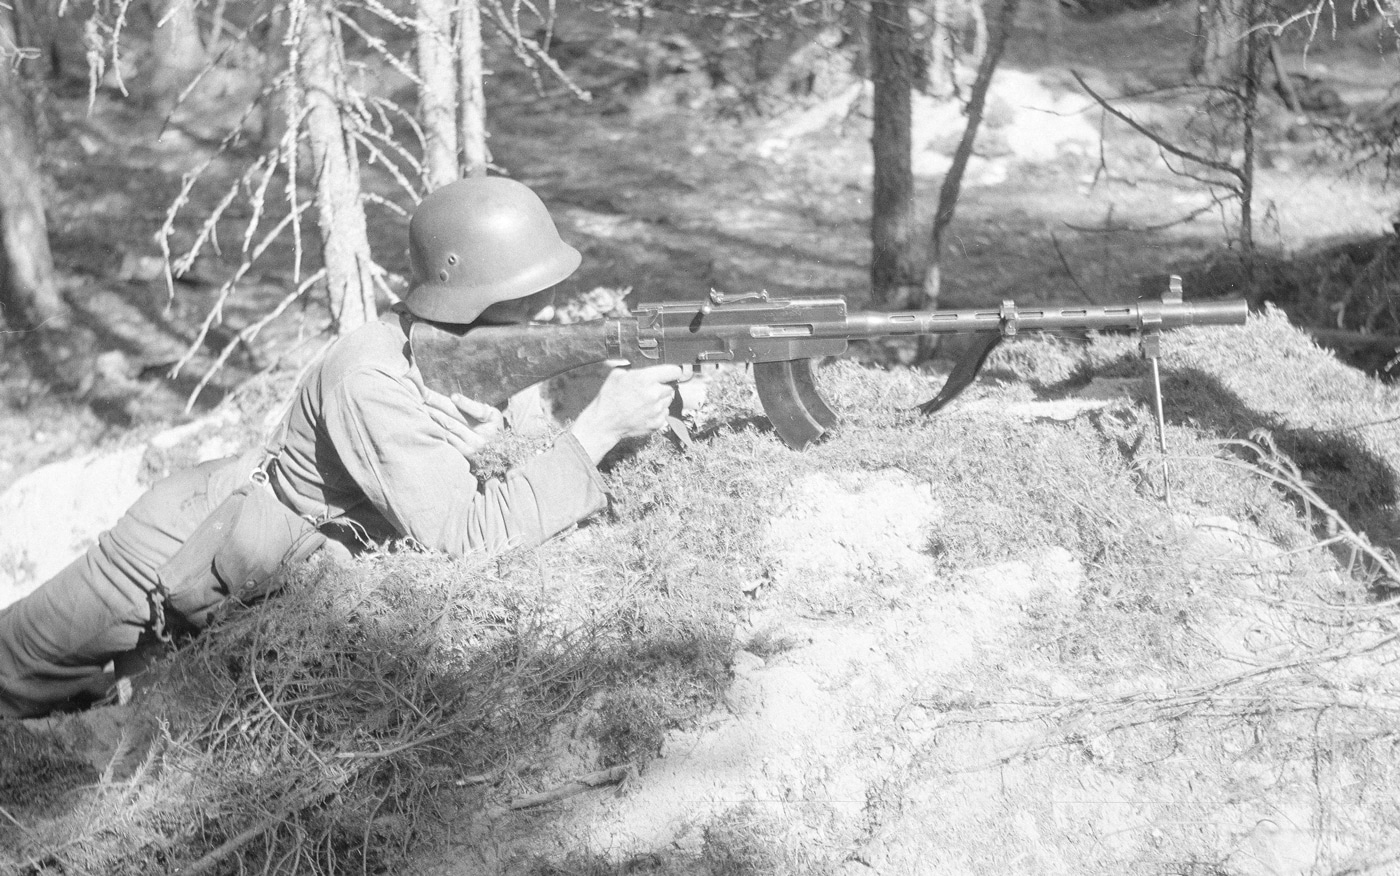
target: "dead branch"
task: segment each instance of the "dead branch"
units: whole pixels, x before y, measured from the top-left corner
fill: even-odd
[[[318,787],[295,796],[292,802],[262,819],[179,871],[186,876],[200,876],[214,871],[219,864],[249,842],[281,824],[291,815],[336,793],[336,787]]]
[[[336,20],[361,38],[374,53],[417,87],[421,87],[422,81],[414,68],[391,50],[385,40],[369,32],[356,19],[338,9],[335,13]]]
[[[1097,303],[1094,297],[1085,288],[1079,280],[1076,273],[1070,265],[1058,239],[1053,232],[1050,236],[1054,250],[1061,265],[1073,283],[1076,288],[1085,299],[1091,302]]]
[[[497,807],[488,813],[493,816],[499,816],[508,812],[531,808],[557,802],[603,786],[620,783],[635,775],[636,769],[631,763],[584,775],[551,789],[535,794],[514,799],[504,807]]]
[[[1324,519],[1329,532],[1343,537],[1352,551],[1353,563],[1357,555],[1363,556],[1372,562],[1377,570],[1391,582],[1400,582],[1400,571],[1390,551],[1372,545],[1365,533],[1354,530],[1343,516],[1322,499],[1306,480],[1295,463],[1277,449],[1268,433],[1258,430],[1248,439],[1233,439],[1220,442],[1222,446],[1239,448],[1251,452],[1256,461],[1248,462],[1230,458],[1205,457],[1201,460],[1231,467],[1241,468],[1260,476],[1300,499],[1310,516],[1315,512]]]
[[[1265,711],[1271,714],[1292,712],[1318,714],[1335,708],[1377,714],[1388,728],[1395,719],[1390,716],[1400,710],[1400,699],[1336,688],[1318,679],[1299,692],[1285,692],[1267,683],[1283,679],[1285,674],[1306,671],[1391,648],[1400,642],[1399,634],[1391,634],[1360,648],[1335,647],[1319,654],[1276,662],[1185,689],[1170,691],[1141,691],[1110,698],[1003,702],[982,700],[968,707],[972,713],[960,718],[944,719],[942,724],[1028,724],[1039,721],[1055,727],[1039,738],[1003,749],[988,759],[953,770],[958,773],[980,772],[1050,750],[1142,726],[1189,719],[1237,718]],[[1012,713],[985,714],[999,707],[1011,707]],[[1253,692],[1241,690],[1247,685],[1266,685]]]
[[[1125,225],[1083,226],[1068,222],[1062,223],[1068,228],[1077,232],[1097,234],[1130,233],[1140,234],[1155,233],[1188,223],[1219,206],[1218,199],[1212,199],[1211,203],[1207,204],[1180,217],[1163,223],[1145,226]]]
[[[215,323],[222,321],[222,308],[232,294],[237,285],[249,272],[256,261],[290,223],[294,227],[299,224],[300,210],[289,213],[268,233],[251,254],[246,256],[233,275],[221,285],[214,302],[187,350],[171,369],[172,376],[177,374],[194,356]],[[302,210],[306,209],[311,204],[302,204]]]
[[[282,314],[290,305],[301,297],[314,284],[325,277],[324,267],[306,279],[280,301],[276,307],[257,321],[242,329],[221,349],[214,363],[205,371],[187,399],[185,409],[187,413],[192,409],[194,403],[207,385],[224,365],[236,347],[241,344],[247,345],[259,334],[261,330]],[[193,348],[181,361],[187,362]],[[206,320],[205,331],[207,332],[208,324]]]
[[[540,43],[525,34],[520,18],[521,4],[516,4],[509,13],[498,0],[487,0],[484,7],[490,14],[490,19],[508,39],[517,58],[536,79],[537,88],[539,84],[537,68],[541,66],[548,70],[580,101],[592,101],[592,95],[574,82]],[[542,21],[549,23],[552,17],[531,5],[531,12]]]
[[[1173,143],[1112,105],[1109,101],[1094,90],[1077,70],[1071,70],[1072,75],[1087,94],[1107,112],[1147,138],[1161,149],[1180,158],[1230,175],[1244,183],[1244,174],[1242,170],[1230,164],[1191,152]]]

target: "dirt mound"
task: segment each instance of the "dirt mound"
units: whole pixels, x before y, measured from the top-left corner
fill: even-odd
[[[237,420],[237,414],[230,410],[161,432],[148,441],[119,449],[89,453],[70,460],[49,464],[22,476],[0,495],[0,608],[22,597],[85,551],[102,531],[110,527],[155,479],[168,473],[174,465],[188,465],[233,454],[243,449],[238,438],[230,438],[229,429]]]

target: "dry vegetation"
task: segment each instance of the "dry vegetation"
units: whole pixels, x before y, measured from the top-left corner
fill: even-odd
[[[924,375],[832,363],[822,376],[848,428],[807,454],[795,454],[753,424],[752,387],[743,373],[719,375],[700,414],[706,436],[687,454],[660,438],[613,461],[610,515],[540,550],[489,563],[394,551],[345,567],[312,568],[271,604],[239,610],[168,662],[129,715],[120,749],[100,776],[55,745],[14,729],[4,832],[11,865],[26,873],[268,872],[811,873],[869,866],[886,873],[932,861],[935,871],[1123,873],[1381,872],[1397,839],[1392,778],[1398,645],[1390,618],[1393,559],[1369,541],[1391,521],[1397,446],[1387,430],[1354,421],[1400,408],[1396,393],[1339,365],[1275,314],[1240,329],[1174,333],[1167,354],[1173,507],[1162,505],[1152,422],[1131,398],[1056,415],[1094,377],[1120,375],[1131,397],[1148,387],[1128,341],[1024,342],[999,353],[988,379],[961,408],[929,421],[909,410],[931,387]],[[863,749],[888,752],[862,769],[864,794],[852,814],[814,804],[774,808],[761,798],[693,801],[696,841],[647,848],[598,846],[581,826],[656,793],[648,787],[735,706],[748,679],[809,664],[824,627],[878,631],[868,665],[891,673],[873,695],[856,668],[827,694],[840,710],[862,713]],[[893,474],[920,485],[944,515],[922,535],[920,562],[810,568],[768,537],[786,514],[809,513],[797,495],[815,478],[876,485]],[[896,668],[916,609],[982,636],[962,655],[926,640],[927,661]],[[837,735],[786,754],[809,777],[839,771],[843,753]],[[1021,563],[1036,571],[1011,603],[994,602]],[[857,544],[859,522],[812,538]],[[1281,453],[1284,446],[1307,450],[1303,472]],[[496,464],[533,448],[522,438]],[[1372,470],[1379,481],[1341,477]]]

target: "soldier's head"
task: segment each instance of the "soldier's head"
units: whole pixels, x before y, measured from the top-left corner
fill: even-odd
[[[456,324],[523,321],[548,303],[534,298],[551,294],[552,287],[572,274],[581,262],[581,254],[562,240],[544,204],[532,190],[520,182],[498,176],[458,180],[433,192],[421,202],[410,220],[409,243],[413,282],[404,302],[410,312],[421,319]]]

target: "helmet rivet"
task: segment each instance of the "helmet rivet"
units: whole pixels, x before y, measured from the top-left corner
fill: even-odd
[[[449,277],[448,271],[444,269],[440,271],[439,276],[442,281],[447,281]]]
[[[446,261],[449,266],[455,265],[457,262],[457,256],[454,254],[447,254]]]

